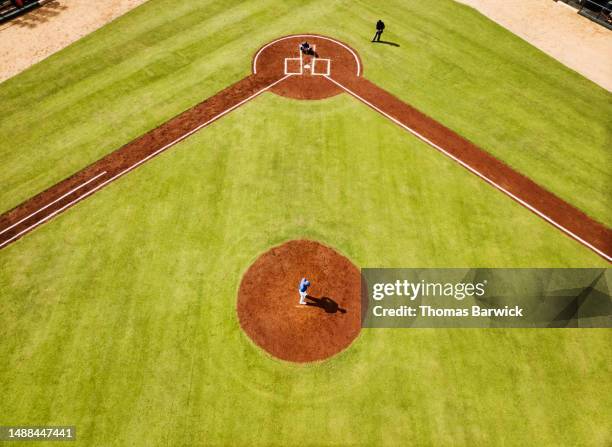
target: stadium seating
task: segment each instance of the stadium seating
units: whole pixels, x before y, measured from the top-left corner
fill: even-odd
[[[38,0],[0,0],[0,23],[3,23],[16,17],[26,12],[41,6],[45,2]]]
[[[554,0],[557,1],[561,1],[577,9],[579,14],[595,22],[612,30],[612,0]]]
[[[579,10],[579,14],[612,30],[612,1],[608,0],[583,0],[581,9]]]

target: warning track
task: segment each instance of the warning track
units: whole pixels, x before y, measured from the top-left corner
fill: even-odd
[[[348,93],[442,153],[610,262],[612,262],[612,231],[459,135],[362,77],[363,68],[357,53],[347,45],[328,37],[313,35],[294,35],[278,39],[264,46],[256,53],[253,63],[253,74],[240,81],[110,154],[63,181],[35,196],[0,217],[0,249],[8,245],[100,189],[262,93],[269,90],[277,94],[298,99],[319,99],[342,93]],[[296,49],[305,38],[316,48],[316,56],[302,57]],[[317,65],[315,58],[321,59]]]

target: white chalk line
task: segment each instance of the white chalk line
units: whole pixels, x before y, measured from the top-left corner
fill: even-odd
[[[327,58],[315,58],[313,61],[311,72],[312,75],[321,76],[330,76],[331,74],[331,60]],[[327,67],[325,73],[316,73],[315,68],[315,63],[318,61],[325,61],[327,62],[326,67]]]
[[[612,262],[612,257],[586,241],[539,210],[515,195],[465,162],[448,152],[444,149],[416,131],[401,122],[374,105],[340,83],[328,76],[325,77],[353,96],[383,115],[418,138],[435,148],[487,182],[536,214],[587,247],[596,252],[610,262]]]
[[[264,92],[292,75],[286,75],[280,79],[261,89],[250,96],[222,112],[185,134],[139,161],[98,185],[81,196],[73,200],[59,209],[0,244],[1,248],[31,230],[37,227],[69,207],[79,202],[103,187],[137,167],[148,160],[176,144],[187,138],[199,130],[208,125],[240,106]]]
[[[34,212],[23,218],[17,222],[6,228],[0,231],[0,235],[8,231],[33,216],[56,203],[74,192],[87,185],[106,173],[108,171],[103,171],[94,177],[74,188],[58,198]]]
[[[302,67],[303,67],[301,58],[285,58],[284,63],[284,74],[287,75],[302,75],[303,71]],[[299,61],[300,63],[300,71],[298,72],[289,72],[288,67],[288,61]]]
[[[265,49],[274,44],[283,40],[299,37],[309,37],[318,38],[336,43],[349,51],[353,56],[357,64],[357,71],[356,75],[359,76],[361,75],[361,64],[359,58],[355,52],[349,47],[341,42],[331,38],[323,36],[311,34],[297,34],[283,37],[275,40],[262,47],[256,54],[253,61],[252,68],[253,73],[256,74],[257,72],[257,60],[259,56]]]

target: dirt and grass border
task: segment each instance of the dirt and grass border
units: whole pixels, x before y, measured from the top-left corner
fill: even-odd
[[[345,44],[327,36],[301,34],[282,37],[262,47],[255,55],[252,74],[106,156],[68,178],[35,196],[0,216],[0,248],[5,247],[54,217],[147,161],[172,147],[267,90],[287,96],[303,99],[317,99],[317,90],[324,82],[329,90],[323,97],[346,92],[453,160],[583,245],[594,251],[608,261],[612,263],[612,231],[608,228],[459,135],[363,77],[362,65],[357,53]],[[285,74],[281,58],[302,39],[308,37],[332,62],[331,75],[316,76]],[[257,61],[266,59],[266,52],[271,56],[268,63],[258,70]],[[346,63],[354,57],[358,69]]]

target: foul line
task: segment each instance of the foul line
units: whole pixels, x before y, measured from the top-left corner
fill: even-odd
[[[0,244],[0,249],[6,245],[32,229],[33,229],[50,219],[64,210],[84,199],[109,183],[129,172],[143,163],[167,149],[187,138],[199,130],[208,125],[240,106],[281,82],[292,75],[287,75],[259,90],[250,96],[227,109],[212,118],[171,142],[139,161],[98,185],[81,196],[73,200],[64,206]]]
[[[49,207],[74,192],[92,182],[104,174],[108,171],[103,171],[94,177],[74,188],[58,198],[46,205],[34,212],[23,218],[17,222],[6,228],[0,231],[0,235],[8,231],[38,213]]]
[[[539,216],[581,243],[594,251],[612,263],[612,257],[602,251],[552,219],[531,205],[515,195],[471,166],[447,151],[427,138],[390,115],[363,98],[342,84],[333,79],[329,75],[325,77],[350,94],[386,117],[415,136],[438,150],[487,182],[496,188],[512,198]]]

